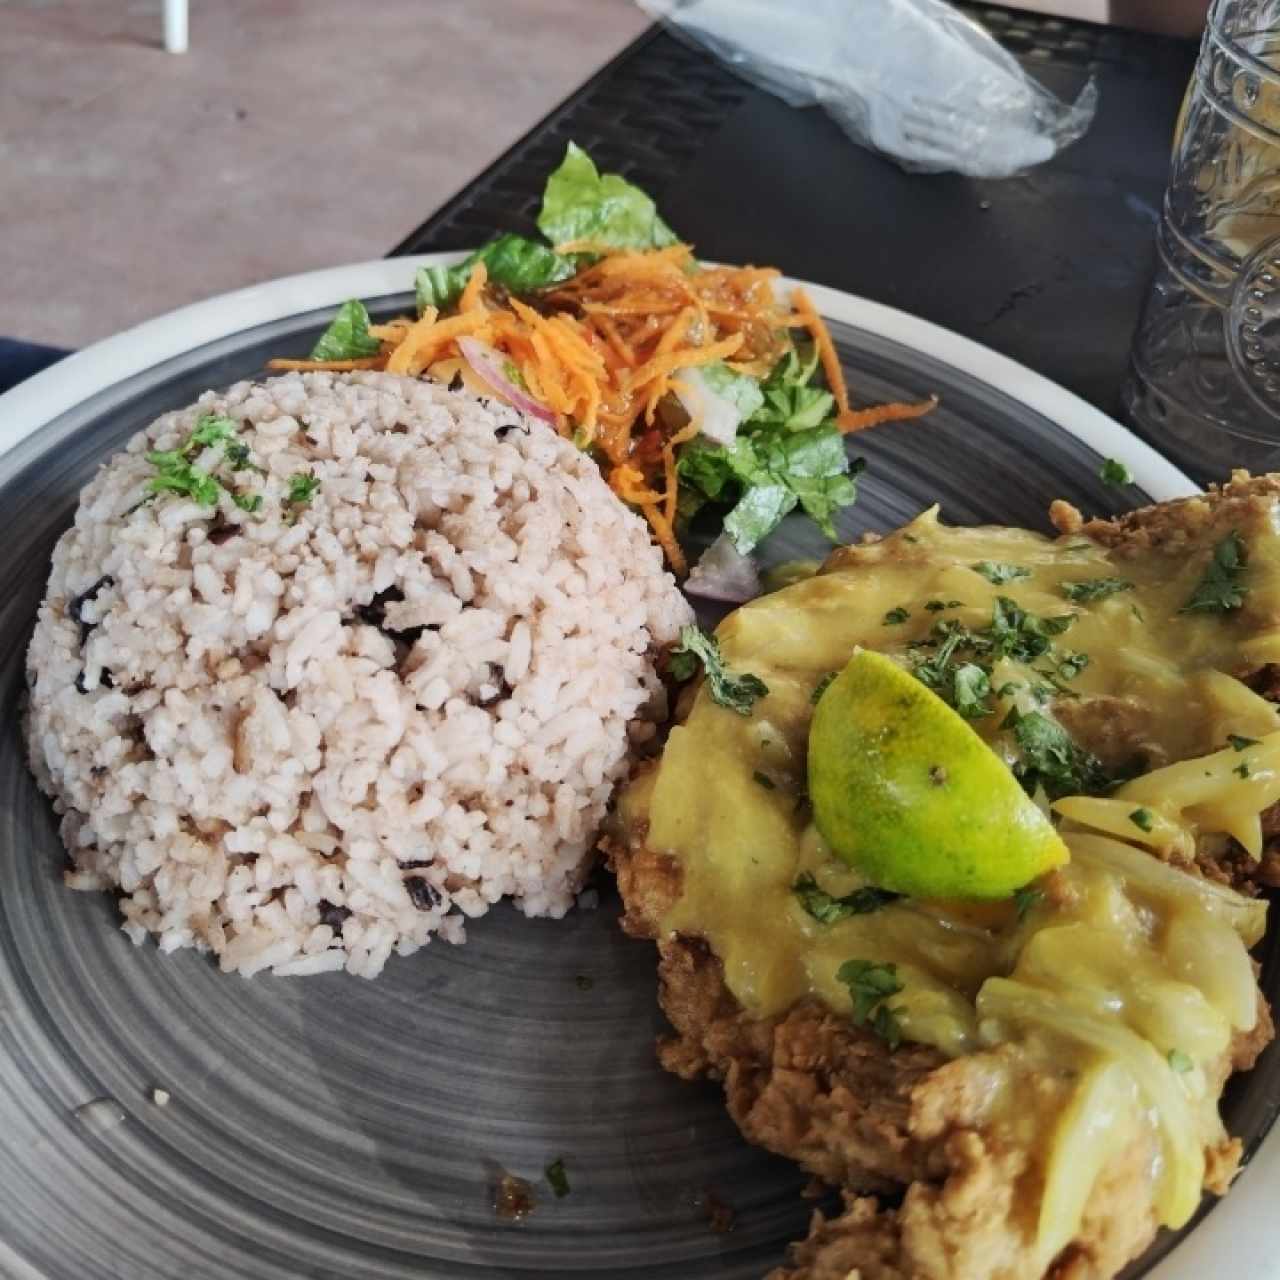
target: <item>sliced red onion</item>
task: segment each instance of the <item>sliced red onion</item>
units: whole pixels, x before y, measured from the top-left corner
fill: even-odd
[[[721,534],[699,559],[691,571],[684,585],[685,593],[707,599],[731,603],[743,603],[761,594],[761,581],[755,564],[751,557],[740,553],[726,534]]]
[[[696,423],[701,434],[711,441],[724,445],[732,444],[742,419],[739,409],[713,389],[700,368],[691,367],[678,370],[676,377],[680,384],[675,393],[692,422]]]
[[[556,417],[552,411],[534,399],[508,377],[504,371],[505,357],[495,349],[470,336],[462,336],[457,339],[458,348],[469,365],[479,378],[521,412],[555,425]]]

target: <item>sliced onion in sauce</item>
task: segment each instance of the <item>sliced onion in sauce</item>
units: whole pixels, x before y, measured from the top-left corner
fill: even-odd
[[[684,585],[685,593],[706,599],[732,603],[743,603],[761,594],[761,579],[752,557],[740,553],[727,535],[721,534],[703,554],[692,569]]]

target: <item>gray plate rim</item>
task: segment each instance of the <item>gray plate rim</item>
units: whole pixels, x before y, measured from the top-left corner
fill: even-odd
[[[0,480],[8,480],[23,464],[26,444],[59,418],[71,432],[79,426],[75,408],[163,362],[259,326],[337,304],[351,296],[373,301],[403,293],[417,266],[454,263],[465,255],[460,252],[377,260],[293,275],[228,293],[178,309],[95,343],[0,396]],[[1120,424],[1060,386],[980,344],[897,309],[818,284],[783,279],[782,285],[803,284],[823,316],[907,347],[954,368],[1045,417],[1093,451],[1125,462],[1139,487],[1157,501],[1196,493],[1199,488],[1184,474]],[[1148,1273],[1152,1280],[1190,1280],[1226,1259],[1256,1277],[1280,1276],[1280,1222],[1271,1211],[1269,1188],[1280,1179],[1280,1131],[1273,1129],[1264,1139],[1229,1196],[1173,1252]],[[0,1241],[0,1273],[22,1277],[35,1274]]]

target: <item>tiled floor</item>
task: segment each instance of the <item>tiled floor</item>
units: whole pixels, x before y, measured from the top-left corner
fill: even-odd
[[[193,0],[190,53],[174,57],[159,51],[161,0],[0,0],[0,333],[76,347],[174,306],[269,277],[381,255],[647,25],[641,12],[622,0]]]

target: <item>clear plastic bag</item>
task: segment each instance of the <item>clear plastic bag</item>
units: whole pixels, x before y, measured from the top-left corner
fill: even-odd
[[[928,172],[955,171],[974,177],[1004,177],[1045,161],[1087,131],[1097,105],[1097,87],[1091,80],[1072,104],[1063,103],[1024,72],[1014,57],[982,28],[940,0],[637,0],[641,8],[703,45],[738,73],[795,106],[822,105],[854,141],[888,156],[907,169]]]

